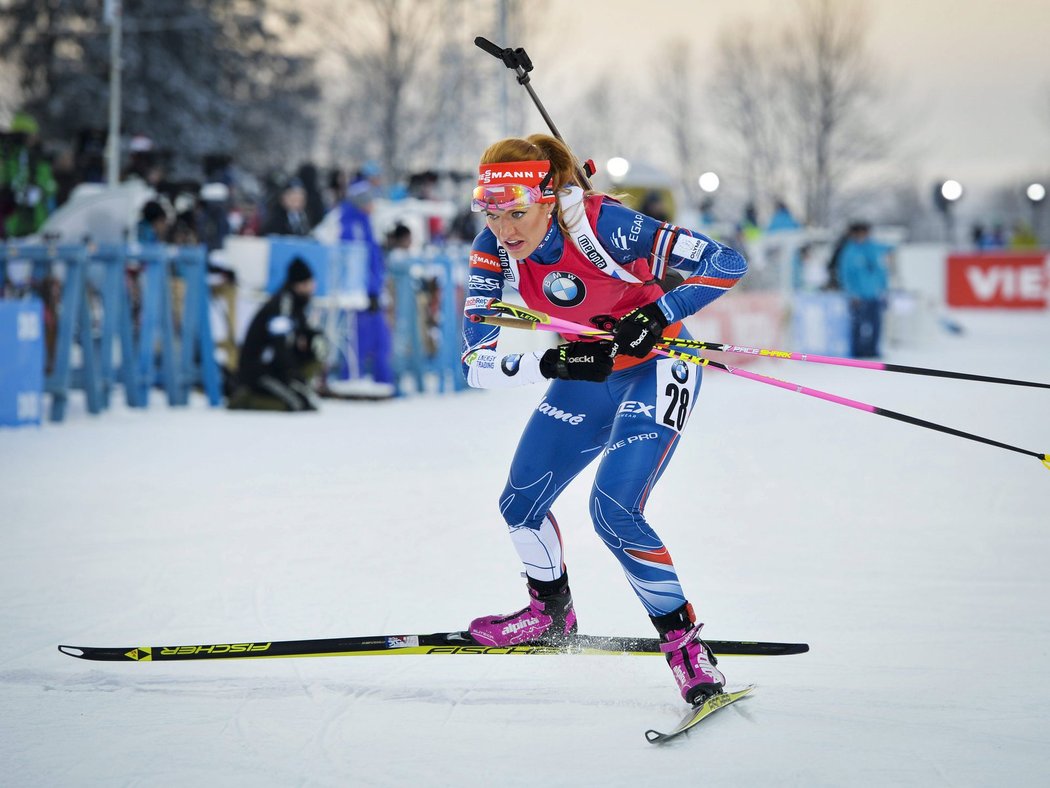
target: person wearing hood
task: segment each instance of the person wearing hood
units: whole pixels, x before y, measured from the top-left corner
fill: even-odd
[[[317,286],[313,273],[306,261],[296,257],[289,263],[284,284],[259,310],[250,323],[240,354],[236,386],[227,406],[235,410],[270,410],[295,412],[317,410],[319,401],[309,382],[321,371],[326,352],[324,335],[309,324],[306,311]]]

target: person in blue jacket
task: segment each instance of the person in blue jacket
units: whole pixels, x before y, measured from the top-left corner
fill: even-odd
[[[391,361],[392,343],[391,333],[382,308],[382,297],[385,281],[385,262],[382,249],[375,239],[370,217],[374,196],[374,187],[369,180],[362,178],[351,184],[341,205],[341,240],[362,242],[367,248],[366,288],[368,299],[368,307],[357,314],[357,343],[360,369],[364,373],[370,373],[375,383],[392,384],[395,378]]]
[[[844,294],[849,298],[851,325],[851,355],[855,358],[878,358],[882,323],[882,316],[889,287],[889,271],[886,258],[894,247],[872,241],[870,224],[859,222],[852,225],[848,237],[837,258],[838,280]]]

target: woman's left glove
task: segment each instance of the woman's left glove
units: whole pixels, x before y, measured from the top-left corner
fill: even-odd
[[[663,312],[657,303],[653,302],[627,314],[617,323],[613,331],[613,341],[618,353],[640,358],[647,356],[661,339],[663,330],[666,326],[667,322]]]

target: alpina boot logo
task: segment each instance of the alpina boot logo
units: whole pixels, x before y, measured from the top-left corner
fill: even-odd
[[[512,634],[524,629],[540,624],[540,619],[533,617],[510,623],[502,630],[501,634],[505,635]]]

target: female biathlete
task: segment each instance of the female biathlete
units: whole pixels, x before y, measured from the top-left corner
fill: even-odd
[[[600,461],[589,500],[593,527],[618,560],[661,637],[662,648],[684,699],[691,704],[721,690],[724,681],[681,587],[668,550],[644,517],[645,502],[672,456],[701,384],[701,367],[651,352],[661,336],[687,336],[681,321],[731,288],[747,271],[741,254],[707,237],[633,211],[605,195],[584,190],[572,152],[556,137],[534,135],[495,142],[482,156],[471,208],[485,213],[487,224],[472,245],[464,327],[464,372],[471,387],[500,388],[551,380],[548,390],[522,433],[499,505],[526,573],[530,605],[512,614],[478,617],[468,628],[473,639],[486,645],[563,644],[576,633],[577,625],[552,504],[564,488],[593,460]],[[580,324],[612,326],[612,341],[563,334],[565,343],[541,353],[498,354],[498,327],[470,321],[471,316],[496,314],[489,306],[508,286],[516,288],[527,306]],[[679,285],[665,291],[667,268],[677,270]]]

